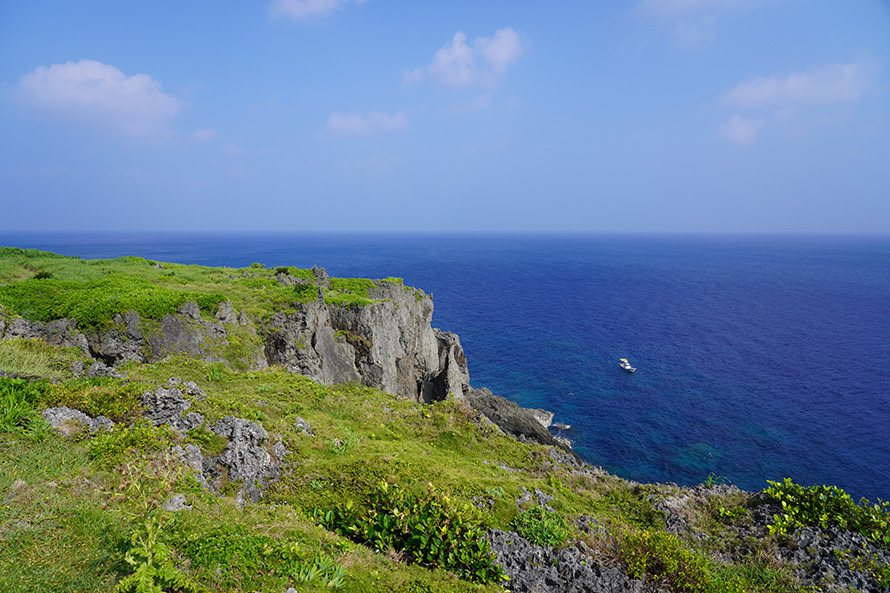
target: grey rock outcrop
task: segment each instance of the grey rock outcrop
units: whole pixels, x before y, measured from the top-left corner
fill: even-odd
[[[47,323],[29,321],[10,315],[0,306],[0,337],[9,338],[23,338],[38,339],[55,346],[80,348],[85,354],[90,355],[88,340],[85,335],[77,330],[76,320],[68,318],[54,320]]]
[[[493,529],[487,536],[497,561],[510,579],[508,586],[513,593],[611,593],[615,592],[644,593],[649,591],[642,580],[630,578],[618,568],[601,565],[582,543],[557,550],[535,545],[514,532],[509,532]]]
[[[90,366],[86,374],[88,378],[110,377],[120,379],[125,378],[125,375],[108,366],[104,363],[100,361],[96,361]]]
[[[191,402],[185,399],[179,389],[174,387],[161,387],[154,391],[145,391],[142,395],[142,402],[146,409],[145,416],[156,425],[167,423],[174,429],[185,431],[201,426],[204,422],[203,415],[195,413],[185,413],[191,406]]]
[[[242,492],[246,494],[252,502],[258,502],[262,495],[262,489],[279,476],[280,472],[281,458],[288,453],[282,443],[278,442],[271,448],[277,459],[274,459],[264,446],[269,435],[263,427],[251,421],[231,416],[227,416],[216,422],[210,430],[230,440],[220,457],[204,461],[204,475],[212,485],[224,475],[229,482],[243,481]]]
[[[493,394],[490,390],[483,388],[479,389],[471,388],[466,395],[466,401],[474,408],[482,413],[507,434],[523,442],[530,442],[558,447],[571,456],[580,464],[582,460],[567,444],[558,440],[542,425],[533,412],[503,397]]]
[[[277,364],[326,384],[359,383],[419,401],[432,401],[444,398],[451,394],[460,400],[470,385],[466,359],[456,335],[431,328],[433,305],[430,297],[395,282],[377,281],[368,294],[375,302],[362,306],[329,306],[320,300],[297,305],[293,313],[279,312],[270,319],[266,332],[266,356],[269,364]]]
[[[43,416],[52,427],[63,434],[68,434],[69,430],[65,427],[70,426],[75,429],[79,426],[84,426],[92,433],[102,430],[113,430],[114,422],[110,419],[104,416],[100,416],[93,418],[82,412],[65,406],[48,408],[42,412]]]
[[[304,420],[303,418],[298,416],[294,422],[294,427],[299,431],[315,439],[315,435],[309,423]]]
[[[176,494],[163,504],[162,509],[169,512],[180,512],[186,510],[191,510],[192,506],[188,505],[186,496],[183,494]]]

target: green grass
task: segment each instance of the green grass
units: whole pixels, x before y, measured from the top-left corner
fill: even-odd
[[[72,348],[61,348],[50,345],[40,340],[34,339],[15,338],[11,339],[0,338],[0,372],[24,376],[37,376],[53,380],[59,380],[73,377],[72,368],[75,363],[89,360],[80,350]]]
[[[157,320],[174,312],[187,301],[195,301],[205,315],[212,316],[221,302],[230,300],[237,311],[244,311],[254,320],[267,319],[275,310],[288,310],[296,304],[312,302],[318,298],[318,288],[310,285],[287,286],[278,284],[276,275],[285,271],[292,276],[310,281],[314,278],[310,270],[287,267],[268,269],[260,265],[243,268],[218,268],[157,262],[135,257],[87,260],[62,256],[53,253],[0,246],[0,307],[25,319],[44,322],[65,317],[75,317],[80,329],[90,331],[108,327],[116,314],[133,309],[143,317]],[[365,306],[377,302],[368,296],[376,281],[367,279],[330,278],[330,288],[322,290],[325,303],[334,306]],[[388,278],[379,282],[403,285],[400,278]],[[404,287],[420,296],[422,292]]]

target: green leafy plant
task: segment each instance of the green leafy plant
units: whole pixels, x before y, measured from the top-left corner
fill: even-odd
[[[203,590],[184,575],[175,566],[172,550],[161,538],[167,518],[159,512],[160,507],[173,491],[174,484],[184,473],[180,463],[168,452],[146,457],[138,457],[135,450],[130,450],[131,460],[115,469],[118,480],[111,497],[122,504],[121,512],[133,522],[134,527],[130,539],[130,546],[123,559],[131,568],[133,572],[118,583],[115,589],[115,593],[162,593],[169,589],[186,593],[197,593]]]
[[[874,504],[864,498],[857,504],[846,492],[835,486],[814,486],[806,487],[796,484],[788,477],[782,482],[767,481],[771,485],[763,491],[782,506],[783,514],[775,517],[775,523],[769,527],[770,533],[786,533],[804,525],[827,527],[832,525],[860,533],[869,539],[872,543],[890,548],[890,502],[879,500]]]
[[[348,433],[343,439],[335,438],[328,439],[323,442],[330,452],[336,454],[341,455],[345,453],[355,446],[360,440],[360,438]]]
[[[144,317],[159,319],[174,312],[188,300],[195,301],[201,309],[211,309],[226,299],[224,295],[182,291],[155,284],[145,278],[117,275],[109,275],[81,282],[51,278],[37,280],[33,279],[0,287],[0,302],[29,320],[47,322],[61,318],[74,317],[81,328],[99,328],[109,323],[116,314],[132,309]]]
[[[37,401],[40,396],[39,390],[34,386],[24,379],[0,377],[0,432],[10,432],[24,429],[30,422],[33,416]]]
[[[712,471],[705,479],[702,484],[706,488],[710,489],[719,484],[724,484],[729,481],[724,477],[716,475]]]
[[[304,304],[318,300],[318,288],[312,284],[301,284],[297,283],[294,287],[293,291],[295,296],[296,301]]]
[[[541,507],[535,507],[515,517],[511,523],[511,527],[524,538],[539,546],[558,546],[566,540],[569,534],[569,528],[565,521],[558,513],[546,510]]]
[[[457,572],[463,579],[484,583],[500,582],[506,579],[500,567],[494,563],[494,557],[483,535],[482,523],[477,510],[469,505],[458,505],[429,485],[426,495],[418,496],[382,480],[371,494],[367,509],[360,509],[350,500],[343,505],[325,512],[318,511],[317,516],[325,527],[379,550],[391,549],[404,551],[412,561],[432,567],[439,567]]]
[[[626,528],[621,531],[619,539],[620,557],[629,575],[635,578],[647,578],[665,584],[673,591],[696,593],[703,593],[714,590],[708,561],[683,545],[677,536],[656,529],[636,529]]]
[[[64,383],[48,386],[47,390],[42,402],[45,406],[66,406],[76,409],[94,417],[102,415],[108,417],[116,422],[132,421],[138,418],[144,410],[140,397],[146,386],[135,383],[130,383],[108,378],[78,378]]]

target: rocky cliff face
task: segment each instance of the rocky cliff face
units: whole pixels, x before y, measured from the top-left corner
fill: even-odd
[[[269,364],[281,365],[294,372],[308,376],[326,384],[357,382],[389,392],[427,402],[442,399],[450,393],[461,399],[469,387],[467,363],[457,335],[431,328],[433,305],[430,297],[393,282],[377,281],[368,295],[377,302],[368,305],[347,307],[329,306],[319,300],[306,304],[297,304],[295,312],[274,314],[265,326],[265,357]]]
[[[505,433],[522,441],[558,446],[580,462],[568,443],[556,441],[547,429],[551,415],[545,421],[529,411],[484,389],[477,390],[470,387],[467,361],[457,335],[432,328],[433,301],[428,295],[397,282],[376,280],[368,292],[367,303],[359,305],[328,304],[320,297],[307,303],[297,302],[262,319],[251,319],[243,312],[236,312],[230,302],[222,302],[213,316],[203,313],[194,302],[187,302],[175,314],[159,319],[142,319],[134,310],[121,313],[102,332],[86,333],[79,331],[75,319],[61,319],[47,323],[31,322],[0,312],[0,337],[38,338],[59,346],[78,347],[91,357],[111,366],[124,361],[152,362],[174,354],[193,356],[208,362],[223,362],[242,369],[256,370],[275,364],[328,385],[354,382],[425,403],[453,398],[466,403],[486,416]],[[329,285],[325,270],[316,269],[313,289]],[[276,281],[288,286],[302,281],[282,273]]]
[[[295,302],[291,310],[275,312],[268,319],[253,320],[227,302],[221,304],[213,317],[203,315],[195,303],[186,303],[177,313],[158,320],[142,319],[132,310],[116,316],[111,327],[99,332],[88,334],[78,330],[76,320],[63,318],[49,323],[31,322],[0,313],[0,336],[38,338],[58,346],[77,347],[93,358],[110,365],[129,360],[151,362],[172,354],[184,354],[212,362],[224,362],[250,369],[278,365],[326,384],[359,383],[423,402],[439,401],[450,395],[462,400],[469,387],[467,363],[458,336],[431,327],[433,304],[429,296],[396,282],[377,281],[369,291],[370,303],[362,305],[327,305],[321,298],[305,304]],[[323,282],[326,276],[320,269],[319,276]],[[286,276],[280,282],[291,282]]]

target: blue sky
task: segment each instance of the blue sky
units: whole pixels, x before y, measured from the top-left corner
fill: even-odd
[[[890,2],[881,0],[669,0],[532,2],[523,0],[290,0],[153,2],[35,1],[0,3],[0,231],[335,231],[418,232],[789,232],[890,233]]]

